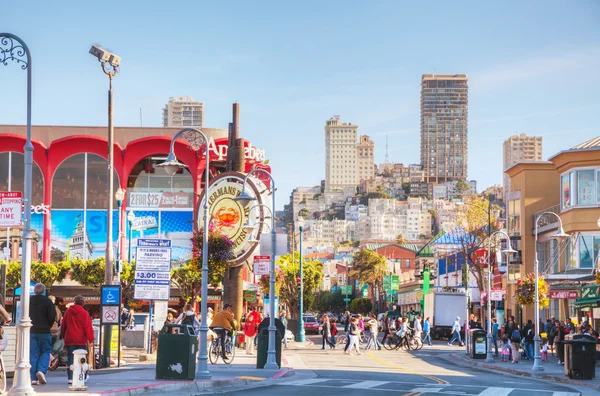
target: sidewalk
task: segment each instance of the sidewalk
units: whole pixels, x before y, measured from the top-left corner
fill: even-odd
[[[587,380],[571,379],[564,374],[564,366],[557,363],[557,358],[549,354],[549,362],[541,362],[545,371],[537,372],[532,372],[533,360],[521,360],[516,364],[509,362],[501,362],[500,358],[495,358],[495,362],[491,363],[486,363],[484,359],[472,359],[462,352],[453,352],[448,355],[449,357],[448,361],[455,363],[457,362],[495,373],[504,372],[520,376],[532,377],[534,378],[548,380],[560,383],[586,387],[600,391],[600,379],[597,375],[593,380]]]
[[[47,374],[47,385],[32,386],[37,394],[56,396],[72,393],[78,395],[127,396],[145,393],[184,391],[199,392],[214,388],[237,387],[268,380],[273,380],[287,376],[294,375],[294,370],[288,366],[286,359],[282,355],[282,368],[278,370],[272,370],[256,369],[256,355],[252,356],[245,355],[243,350],[238,349],[233,363],[229,365],[223,364],[221,360],[215,365],[208,364],[212,376],[211,380],[180,381],[155,379],[155,363],[141,363],[129,365],[122,367],[91,371],[90,378],[86,384],[88,388],[88,392],[72,392],[68,390],[66,367]],[[8,380],[7,391],[12,385],[12,379]]]

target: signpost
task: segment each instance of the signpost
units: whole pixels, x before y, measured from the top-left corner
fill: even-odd
[[[153,300],[164,300],[168,301],[170,297],[171,244],[171,240],[155,239],[137,239],[136,258],[136,268],[134,284],[134,298],[141,300],[149,300],[149,314],[148,353],[151,353],[151,339],[153,319]]]
[[[121,329],[120,322],[121,300],[121,289],[120,285],[103,285],[101,288],[101,315],[100,319],[101,325],[109,325],[113,326],[113,330],[111,333],[110,350],[112,356],[113,350],[116,355],[117,361],[117,366],[120,367],[120,333]],[[118,327],[115,332],[114,326]]]
[[[15,227],[21,225],[22,205],[22,192],[0,192],[0,227]]]
[[[269,275],[270,256],[254,256],[254,274],[257,275]]]

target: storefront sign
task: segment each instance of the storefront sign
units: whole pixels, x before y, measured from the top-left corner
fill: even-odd
[[[136,218],[135,219],[132,224],[132,230],[139,231],[158,227],[158,225],[155,217],[151,216],[146,216],[142,217]]]
[[[392,275],[391,284],[391,290],[399,290],[399,276],[397,275]]]
[[[257,275],[269,275],[270,260],[270,256],[254,256],[254,274]]]
[[[0,192],[0,227],[13,227],[17,226],[21,224],[22,204],[22,192]]]
[[[214,138],[210,137],[208,144],[209,152],[216,156],[218,161],[222,161],[227,157],[228,145],[227,140],[225,140],[216,144]],[[265,157],[265,150],[256,148],[256,147],[249,144],[248,146],[244,148],[244,153],[245,159],[250,160],[254,160],[258,162],[264,161]]]
[[[138,239],[136,253],[136,268],[134,286],[134,298],[140,300],[169,300],[170,294],[170,275],[171,253],[171,240],[149,239]]]
[[[245,301],[252,304],[252,303],[256,302],[257,299],[256,290],[244,290],[243,295],[244,301]]]
[[[578,294],[576,290],[550,290],[549,294],[549,298],[552,299],[570,299],[574,300],[578,298]]]
[[[191,200],[190,193],[182,192],[131,192],[129,195],[128,208],[138,208],[142,207],[147,208],[191,208]]]

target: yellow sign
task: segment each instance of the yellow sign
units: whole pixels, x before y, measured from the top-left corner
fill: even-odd
[[[119,339],[118,326],[114,325],[112,326],[111,327],[112,331],[111,332],[110,351],[111,357],[117,358],[118,356]]]

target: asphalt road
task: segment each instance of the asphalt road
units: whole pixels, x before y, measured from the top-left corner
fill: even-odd
[[[259,387],[220,393],[230,395],[256,396],[261,395],[281,395],[290,396],[325,395],[341,393],[345,396],[352,396],[377,395],[432,396],[436,395],[481,396],[575,396],[583,394],[578,390],[565,385],[500,374],[493,374],[471,368],[464,368],[444,359],[453,348],[447,347],[443,342],[431,347],[426,346],[420,351],[415,352],[397,351],[363,351],[362,355],[345,356],[340,349],[322,351],[319,337],[310,337],[315,343],[314,347],[286,352],[290,365],[296,369],[296,375]],[[595,390],[584,391],[583,396],[596,394]]]

